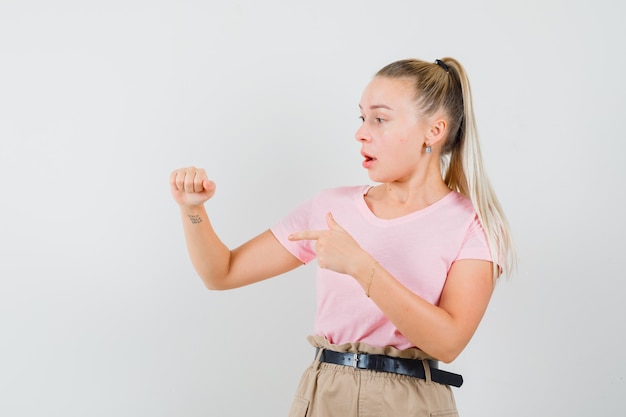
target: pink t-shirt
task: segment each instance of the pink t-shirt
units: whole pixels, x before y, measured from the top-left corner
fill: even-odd
[[[302,204],[270,229],[284,247],[305,264],[316,258],[314,241],[288,241],[289,234],[300,231],[327,229],[325,214],[331,212],[338,223],[370,254],[390,273],[412,291],[431,303],[437,305],[450,267],[455,260],[468,259],[492,260],[484,231],[470,200],[457,192],[452,192],[428,207],[398,218],[382,219],[375,216],[365,202],[364,197],[370,186],[353,186],[328,189]],[[364,342],[376,347],[392,346],[402,350],[414,346],[383,314],[372,300],[366,297],[362,288],[354,278],[325,269],[317,268],[317,310],[314,329],[315,334],[325,337],[332,343]]]

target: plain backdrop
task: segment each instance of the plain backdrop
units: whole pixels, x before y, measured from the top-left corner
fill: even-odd
[[[518,272],[510,279],[500,281],[483,322],[466,351],[446,369],[465,375],[465,386],[454,390],[461,416],[572,416],[617,415],[623,412],[626,394],[624,248],[624,105],[626,69],[624,3],[610,0],[444,1],[319,1],[314,2],[182,0],[44,1],[0,0],[0,416],[285,416],[301,374],[314,355],[305,338],[311,332],[314,313],[314,263],[280,277],[232,292],[208,292],[195,274],[187,256],[178,210],[169,193],[168,176],[173,169],[191,164],[204,167],[219,189],[207,206],[217,231],[232,248],[271,226],[297,204],[325,187],[369,183],[354,137],[361,91],[377,70],[393,60],[410,57],[432,60],[450,55],[462,61],[471,79],[486,168],[512,225],[520,257]]]

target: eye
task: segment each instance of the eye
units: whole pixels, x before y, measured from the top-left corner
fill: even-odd
[[[385,120],[385,119],[378,117],[376,118],[375,119],[377,124],[382,124]]]
[[[362,122],[366,121],[365,120],[364,116],[360,116],[358,117],[361,121]]]

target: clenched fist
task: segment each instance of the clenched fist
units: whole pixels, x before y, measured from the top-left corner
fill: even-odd
[[[182,206],[195,206],[202,205],[214,195],[216,187],[214,182],[209,180],[204,169],[199,168],[191,167],[183,168],[173,171],[170,177],[170,186],[172,195],[176,203]]]

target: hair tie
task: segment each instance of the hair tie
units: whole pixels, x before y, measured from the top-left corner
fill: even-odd
[[[438,59],[436,59],[435,63],[445,70],[448,74],[450,71],[450,67],[442,61]]]

